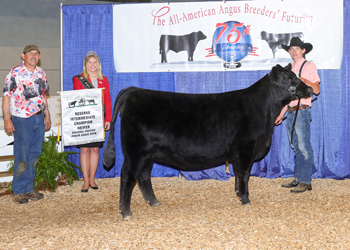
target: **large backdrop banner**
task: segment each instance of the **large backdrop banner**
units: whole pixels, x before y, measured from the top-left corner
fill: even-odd
[[[101,59],[102,73],[109,79],[112,103],[113,104],[119,92],[126,87],[133,86],[156,90],[189,93],[216,93],[247,88],[270,72],[271,68],[264,70],[247,70],[243,71],[227,70],[190,72],[185,70],[181,72],[115,72],[115,68],[113,52],[113,27],[118,26],[131,29],[127,37],[119,37],[126,40],[135,33],[142,32],[141,27],[149,19],[136,18],[140,25],[138,29],[132,30],[128,23],[122,20],[117,23],[113,21],[113,10],[115,5],[111,4],[101,5],[94,5],[66,5],[62,7],[63,84],[64,91],[73,89],[72,77],[82,72],[82,65],[86,53],[91,50],[95,50]],[[344,0],[344,15],[334,16],[331,6],[325,1],[317,1],[311,9],[326,8],[328,12],[322,17],[326,22],[325,29],[332,27],[331,33],[323,32],[311,37],[304,37],[305,41],[313,44],[314,48],[307,56],[308,60],[315,54],[324,54],[329,59],[334,55],[330,52],[335,48],[343,50],[335,45],[332,38],[344,37],[343,55],[341,69],[319,69],[319,75],[321,79],[320,87],[321,91],[317,101],[312,104],[311,140],[315,157],[313,169],[313,178],[330,178],[341,179],[350,176],[350,111],[350,30],[344,27],[350,27],[350,0]],[[270,152],[265,158],[253,165],[251,175],[268,178],[289,177],[294,175],[294,154],[289,144],[285,124],[275,127]],[[226,180],[233,176],[232,166],[228,173],[224,165],[216,168],[203,171],[191,172],[180,172],[166,166],[155,164],[152,171],[152,176],[166,177],[183,175],[190,180],[197,180],[211,178]],[[109,171],[105,170],[100,156],[96,178],[116,177],[120,175],[124,158],[121,147],[120,136],[120,118],[118,117],[116,124],[115,136],[116,160],[113,168]],[[282,1],[269,1],[277,5],[281,2],[293,2],[297,6],[303,8],[309,1],[302,2],[298,1],[286,0]],[[128,51],[136,49],[131,42],[117,49]],[[137,10],[142,4],[124,4],[131,8],[129,15],[133,15],[133,9]],[[148,53],[146,47],[142,45],[143,51],[132,60],[139,64],[139,56],[144,57],[143,53]],[[334,20],[343,17],[343,27],[336,27]],[[71,155],[71,159],[75,164],[80,165],[79,155]],[[261,49],[259,53],[271,53],[270,49],[266,43],[266,47]],[[75,146],[67,146],[64,150],[80,152]],[[328,42],[328,47],[322,49],[318,47],[321,41]],[[229,1],[225,3],[238,4],[242,1]],[[99,150],[102,157],[105,145]],[[249,1],[250,5],[261,1]],[[155,62],[160,63],[160,54]],[[233,14],[230,20],[237,20]],[[262,30],[270,31],[268,26]],[[330,2],[337,5],[339,1]],[[172,58],[168,53],[168,61]],[[285,51],[277,50],[279,54]],[[195,51],[194,60],[197,60]],[[287,62],[280,64],[286,66]],[[110,134],[107,130],[106,137]],[[193,24],[189,21],[188,26]]]
[[[305,42],[312,43],[315,49],[307,56],[309,60],[314,62],[319,69],[340,69],[341,65],[343,48],[343,0],[330,1],[326,0],[304,0],[282,1],[261,0],[257,1],[196,2],[178,3],[158,3],[130,5],[115,5],[113,9],[113,35],[115,68],[117,72],[188,71],[248,70],[268,70],[277,63],[284,64],[291,61],[288,53],[282,49],[281,44],[288,45],[292,37],[298,37]]]

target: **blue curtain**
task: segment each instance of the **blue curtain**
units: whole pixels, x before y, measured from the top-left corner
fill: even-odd
[[[251,85],[268,73],[270,71],[231,71],[209,72],[172,72],[150,73],[116,73],[114,69],[112,28],[113,24],[113,5],[108,4],[104,5],[84,5],[62,6],[63,18],[63,90],[72,90],[72,77],[82,71],[83,61],[86,51],[95,50],[101,58],[103,74],[108,77],[110,85],[112,102],[113,104],[119,91],[125,87],[134,86],[158,90],[188,93],[217,93],[245,88]],[[350,0],[344,0],[344,43],[342,68],[338,70],[319,70],[321,92],[312,108],[312,143],[315,155],[313,178],[328,178],[341,179],[350,177],[350,152],[348,148],[350,143],[349,104],[349,54],[350,35],[347,29],[349,25],[349,6]],[[255,163],[251,171],[252,175],[266,178],[289,177],[293,176],[294,154],[289,145],[285,124],[276,127],[273,135],[271,150],[265,158]],[[120,127],[119,120],[117,120],[115,133],[116,161],[111,171],[106,171],[103,167],[101,158],[95,178],[103,178],[120,176],[120,172],[123,162],[123,156],[120,144]],[[190,180],[197,180],[211,178],[222,180],[226,180],[233,176],[232,165],[228,174],[225,165],[204,171],[179,173]],[[160,165],[155,164],[151,176],[167,177],[178,176],[179,171]],[[79,154],[71,159],[75,164],[80,165]],[[75,147],[66,147],[65,150],[80,151]],[[105,147],[100,150],[101,155]]]

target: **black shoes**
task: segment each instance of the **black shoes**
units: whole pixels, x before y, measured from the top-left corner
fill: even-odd
[[[281,186],[285,188],[289,188],[298,186],[299,182],[298,182],[294,180],[290,183],[281,185]]]
[[[92,186],[90,184],[88,189],[87,187],[87,189],[81,189],[81,192],[86,193],[87,193],[89,189],[90,188],[95,190],[96,190],[100,187],[96,186]]]

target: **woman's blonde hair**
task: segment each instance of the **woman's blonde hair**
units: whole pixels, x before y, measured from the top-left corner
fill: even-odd
[[[89,72],[88,74],[87,68],[86,66],[91,57],[94,57],[96,60],[98,65],[97,70],[97,78],[101,80],[103,79],[102,68],[100,60],[96,52],[94,51],[89,51],[86,55],[84,59],[83,70],[84,71],[80,74],[82,75],[86,78],[90,77]]]

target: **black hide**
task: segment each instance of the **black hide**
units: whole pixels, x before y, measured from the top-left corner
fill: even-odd
[[[269,152],[275,120],[284,105],[288,104],[291,100],[302,97],[308,97],[312,95],[312,89],[299,80],[294,73],[290,71],[290,65],[284,68],[277,64],[270,73],[248,88],[236,91],[217,94],[188,94],[148,90],[132,87],[124,89],[119,93],[115,103],[110,133],[103,156],[103,163],[108,169],[112,166],[115,159],[114,136],[114,125],[120,110],[121,120],[121,144],[124,156],[124,161],[121,172],[120,197],[120,209],[124,219],[131,216],[130,205],[132,190],[137,180],[147,203],[151,205],[159,204],[153,192],[150,176],[153,164],[155,162],[184,171],[193,171],[206,169],[218,166],[228,161],[232,164],[235,175],[235,190],[243,204],[249,204],[248,191],[248,182],[253,162],[264,157]],[[295,95],[290,93],[289,88],[297,86]]]

